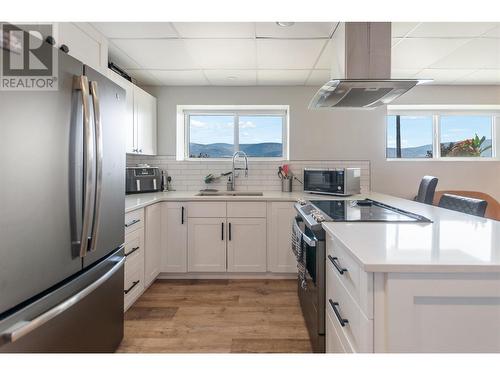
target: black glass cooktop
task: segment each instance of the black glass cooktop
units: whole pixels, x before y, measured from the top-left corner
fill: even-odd
[[[420,215],[406,211],[369,199],[362,200],[331,200],[311,201],[310,203],[323,212],[328,217],[325,217],[326,221],[359,221],[382,222],[431,222],[430,220]]]

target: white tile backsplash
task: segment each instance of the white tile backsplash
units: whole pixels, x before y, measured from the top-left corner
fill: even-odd
[[[278,167],[283,164],[288,164],[293,174],[302,181],[304,168],[328,168],[359,167],[361,171],[361,193],[370,192],[370,162],[362,160],[340,160],[322,161],[314,160],[306,161],[302,160],[298,161],[291,160],[287,161],[254,161],[250,158],[248,177],[244,178],[244,172],[239,172],[240,176],[235,179],[236,190],[251,191],[281,191],[281,182],[277,175]],[[133,166],[142,163],[157,167],[165,171],[167,175],[172,177],[172,187],[176,190],[196,191],[209,188],[221,190],[226,190],[227,177],[223,177],[217,182],[209,184],[204,184],[204,177],[211,173],[215,175],[230,171],[232,166],[231,160],[217,161],[178,161],[171,157],[161,156],[127,155],[127,166]],[[294,179],[292,190],[297,191],[302,191],[302,185]]]

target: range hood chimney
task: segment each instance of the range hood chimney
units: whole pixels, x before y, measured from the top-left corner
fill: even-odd
[[[334,53],[331,71],[332,79],[323,85],[314,96],[309,105],[309,109],[330,108],[355,108],[368,109],[386,105],[415,86],[420,81],[412,79],[390,79],[391,73],[391,22],[350,22],[348,23],[339,23],[332,38],[333,49]]]

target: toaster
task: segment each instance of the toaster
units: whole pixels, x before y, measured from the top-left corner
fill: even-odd
[[[151,192],[156,192],[160,190],[161,186],[161,176],[160,169],[156,167],[126,167],[126,194],[140,193]]]

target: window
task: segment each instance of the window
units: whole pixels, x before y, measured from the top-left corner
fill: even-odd
[[[433,154],[433,121],[432,116],[411,116],[391,115],[387,117],[387,143],[386,152],[387,158],[432,158]]]
[[[496,157],[495,146],[495,115],[483,114],[477,114],[477,112],[461,113],[450,113],[445,111],[436,113],[414,113],[388,114],[387,119],[386,158],[391,159],[449,159],[492,158]]]
[[[185,158],[229,158],[233,156],[234,152],[240,150],[245,152],[249,157],[260,158],[274,158],[287,159],[287,138],[287,110],[262,109],[219,109],[215,108],[199,109],[184,109],[183,113],[185,128],[185,143],[184,154]]]
[[[492,116],[451,116],[447,115],[439,117],[440,149],[441,157],[492,157]]]

